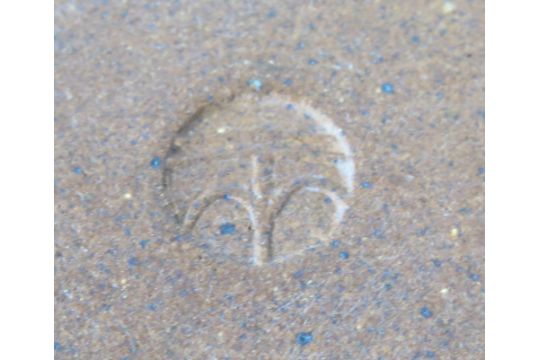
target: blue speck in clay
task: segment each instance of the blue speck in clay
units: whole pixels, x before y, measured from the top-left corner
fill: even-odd
[[[417,45],[420,44],[420,37],[416,35],[411,37],[411,41],[412,43]]]
[[[62,351],[62,349],[63,349],[61,344],[60,343],[60,342],[55,341],[54,344],[54,350],[57,351]]]
[[[482,118],[484,121],[485,119],[485,110],[483,109],[481,109],[476,112],[478,116]]]
[[[74,173],[79,175],[82,174],[82,168],[78,166],[76,166],[72,168],[72,170]]]
[[[236,228],[235,224],[229,223],[225,223],[221,225],[220,226],[219,228],[221,236],[222,235],[230,235],[235,233],[236,232]]]
[[[361,183],[362,188],[365,189],[372,189],[373,186],[371,182],[365,181]]]
[[[318,61],[315,59],[309,59],[308,62],[309,65],[314,65],[318,64]]]
[[[263,82],[261,80],[257,79],[251,79],[248,81],[248,85],[257,91],[259,91],[261,90],[263,86]]]
[[[311,332],[301,332],[297,334],[296,339],[296,343],[299,345],[304,346],[310,344],[313,340],[313,336]]]
[[[293,80],[289,78],[287,79],[286,79],[282,82],[287,86],[291,86],[293,82]]]
[[[470,275],[469,273],[469,278],[473,281],[477,282],[480,281],[480,277],[479,275],[475,273],[471,273]]]
[[[298,279],[303,277],[304,273],[305,272],[301,269],[296,271],[293,274],[293,278]]]
[[[435,267],[440,268],[442,265],[442,261],[438,259],[433,259],[432,262]]]
[[[150,164],[152,168],[156,169],[160,168],[161,164],[161,160],[160,157],[155,156],[151,161]]]
[[[128,261],[128,265],[132,267],[136,267],[135,266],[139,265],[139,261],[137,257],[130,257]]]
[[[144,249],[145,249],[148,244],[151,241],[149,240],[141,240],[140,243],[141,248]]]
[[[377,228],[373,230],[372,234],[375,238],[379,239],[383,239],[384,238],[384,234],[382,230],[383,229]]]
[[[393,84],[389,83],[385,83],[381,86],[381,90],[385,93],[389,94],[393,94],[394,92],[394,88]]]
[[[178,242],[182,241],[183,239],[181,235],[176,235],[173,237],[173,241]]]
[[[420,313],[424,318],[431,318],[433,316],[433,312],[427,307],[425,307],[425,306],[421,308]]]
[[[349,253],[346,251],[341,251],[339,255],[340,259],[345,260],[349,258]]]

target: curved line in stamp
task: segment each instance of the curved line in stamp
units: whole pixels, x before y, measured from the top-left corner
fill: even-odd
[[[324,237],[329,238],[342,221],[348,208],[347,201],[354,191],[355,167],[353,151],[343,131],[330,118],[304,102],[295,102],[280,95],[270,94],[261,97],[247,94],[236,98],[222,106],[200,109],[176,134],[166,159],[163,176],[164,189],[185,234],[190,233],[204,212],[219,199],[226,198],[235,202],[247,213],[251,224],[250,239],[253,249],[251,264],[260,265],[272,261],[283,261],[304,251],[300,250],[285,254],[276,254],[273,240],[276,220],[295,194],[303,192],[320,193],[329,198],[334,206],[333,219]],[[199,180],[197,170],[206,171],[205,187],[194,193],[186,190],[194,185],[192,180]],[[313,172],[319,165],[328,168],[334,168],[337,176],[327,177]],[[230,114],[243,114],[244,109],[248,113],[241,124],[236,124],[237,118]],[[241,170],[235,167],[245,156],[249,160]],[[279,186],[280,178],[293,178],[287,186]],[[322,158],[311,156],[307,149],[314,149],[316,153],[326,154]],[[202,144],[211,155],[198,151],[197,144]],[[293,173],[297,171],[312,171],[298,176]],[[230,133],[223,129],[236,127],[235,131]],[[275,131],[270,135],[266,134],[270,127]],[[233,170],[221,171],[226,166]],[[323,161],[334,158],[331,163]],[[227,113],[227,106],[233,108]],[[300,146],[296,151],[292,146]],[[287,143],[280,147],[281,142]]]
[[[281,201],[276,203],[269,221],[270,227],[269,232],[270,236],[268,240],[268,256],[270,260],[281,262],[289,258],[293,255],[297,255],[297,253],[289,254],[286,256],[275,256],[273,250],[275,245],[274,243],[273,234],[276,220],[281,214],[284,209],[291,200],[294,194],[306,191],[323,194],[331,198],[335,208],[334,218],[330,229],[326,235],[330,237],[341,222],[345,213],[349,206],[334,192],[327,189],[310,186],[300,185],[298,186],[294,186],[291,190],[284,193],[285,195]]]
[[[287,99],[283,99],[274,95],[268,98],[267,102],[269,103],[283,106],[284,104],[287,106],[292,105],[295,110],[305,115],[303,116],[314,120],[327,135],[333,137],[337,144],[339,149],[346,159],[336,164],[337,168],[345,182],[348,192],[351,193],[354,191],[354,180],[356,171],[355,167],[353,151],[345,135],[344,131],[340,128],[326,115],[304,102],[300,102],[284,101]]]

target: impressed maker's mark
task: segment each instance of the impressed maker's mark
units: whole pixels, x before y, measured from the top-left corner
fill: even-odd
[[[283,261],[327,242],[332,233],[341,222],[348,207],[347,201],[354,189],[355,166],[352,151],[344,133],[331,119],[305,103],[292,101],[281,96],[271,95],[243,95],[225,104],[203,108],[177,132],[165,161],[164,174],[164,187],[167,198],[176,215],[184,235],[192,234],[201,246],[216,256],[242,263],[260,265],[270,261]]]

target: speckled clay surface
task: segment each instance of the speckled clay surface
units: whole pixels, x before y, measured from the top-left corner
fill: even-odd
[[[62,359],[484,359],[484,4],[480,1],[310,1],[166,1],[57,1],[55,15],[55,355]]]

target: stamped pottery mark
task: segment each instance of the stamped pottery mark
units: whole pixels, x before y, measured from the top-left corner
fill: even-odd
[[[283,261],[327,242],[342,221],[348,208],[347,201],[354,191],[355,167],[352,150],[343,131],[329,118],[306,103],[296,102],[279,95],[245,94],[224,104],[205,107],[192,117],[175,135],[165,161],[163,183],[166,197],[177,218],[183,237],[199,232],[194,238],[215,255],[241,262],[259,265],[273,261]],[[237,234],[235,225],[226,235],[236,233],[228,238],[216,230],[218,223],[243,224],[243,234]]]

